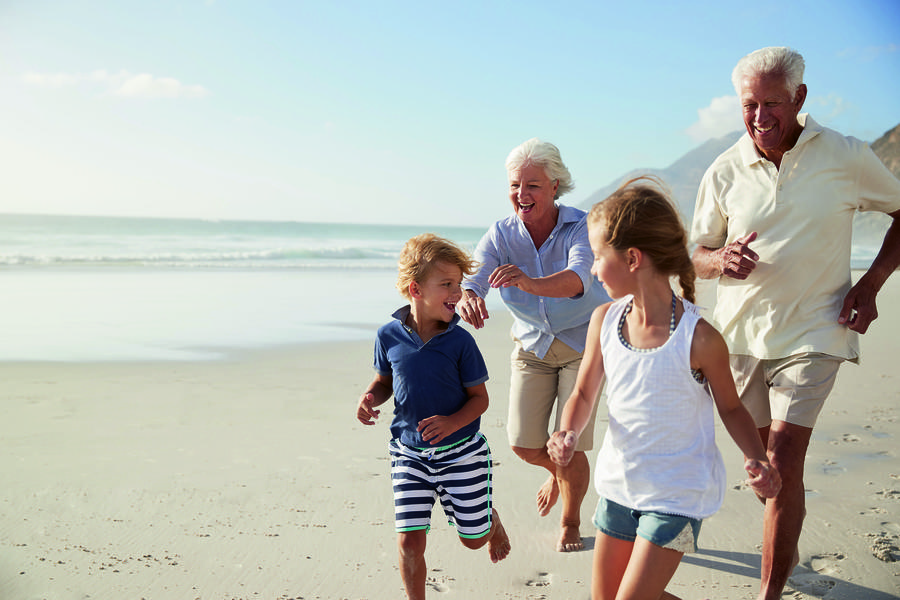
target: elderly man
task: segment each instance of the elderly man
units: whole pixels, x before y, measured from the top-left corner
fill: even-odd
[[[698,195],[691,236],[698,245],[692,258],[700,278],[719,278],[714,321],[730,345],[732,369],[741,398],[753,416],[771,460],[783,478],[783,489],[776,498],[765,501],[760,599],[778,599],[799,557],[797,545],[805,514],[804,461],[812,429],[843,361],[858,361],[858,333],[864,333],[877,316],[876,295],[888,277],[900,264],[900,182],[886,169],[866,144],[818,125],[808,114],[799,114],[808,91],[803,82],[804,58],[787,48],[762,48],[739,60],[731,78],[740,100],[747,134],[715,160],[703,178]],[[886,212],[894,219],[873,264],[851,288],[850,255],[852,220],[857,209]]]

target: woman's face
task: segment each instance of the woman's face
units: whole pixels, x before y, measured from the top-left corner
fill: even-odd
[[[550,180],[542,167],[527,164],[522,167],[508,171],[509,189],[509,196],[518,217],[527,224],[532,223],[556,223],[557,211],[554,203],[554,199],[559,185],[558,180]]]

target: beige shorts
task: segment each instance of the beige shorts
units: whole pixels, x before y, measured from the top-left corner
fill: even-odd
[[[730,363],[739,397],[753,418],[757,428],[768,427],[774,419],[809,428],[813,427],[834,385],[839,367],[843,359],[830,355],[818,353],[802,353],[781,359],[760,359],[747,355],[731,355]]]
[[[582,358],[582,353],[577,352],[561,341],[555,339],[543,359],[539,358],[532,352],[524,351],[520,342],[514,339],[515,344],[511,357],[511,377],[508,422],[508,438],[511,446],[534,449],[544,447],[551,433],[558,430],[563,408],[575,385],[576,377]],[[600,392],[590,418],[579,439],[576,450],[587,451],[593,448],[594,427]],[[551,420],[555,408],[555,417]]]

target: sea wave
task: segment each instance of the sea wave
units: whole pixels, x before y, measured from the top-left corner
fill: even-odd
[[[22,253],[0,254],[0,266],[23,267],[56,266],[60,267],[79,266],[177,267],[190,268],[208,267],[229,268],[261,267],[270,268],[367,268],[377,266],[394,267],[398,255],[395,251],[378,248],[346,247],[342,248],[285,248],[271,249],[156,252],[152,251],[138,252],[91,253]]]

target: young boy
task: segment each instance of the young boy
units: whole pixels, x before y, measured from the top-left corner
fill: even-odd
[[[381,411],[375,409],[394,395],[395,406],[389,445],[401,574],[409,600],[424,600],[427,570],[424,555],[433,504],[439,498],[446,516],[456,528],[463,545],[474,550],[487,544],[492,562],[504,559],[510,551],[509,539],[492,504],[490,452],[486,440],[479,431],[480,417],[488,406],[486,365],[470,333],[457,325],[455,307],[460,298],[463,275],[473,273],[476,264],[455,244],[429,233],[410,238],[400,254],[397,288],[411,303],[393,313],[394,320],[378,329],[375,347],[375,377],[358,402],[357,419],[365,425],[373,425]]]

